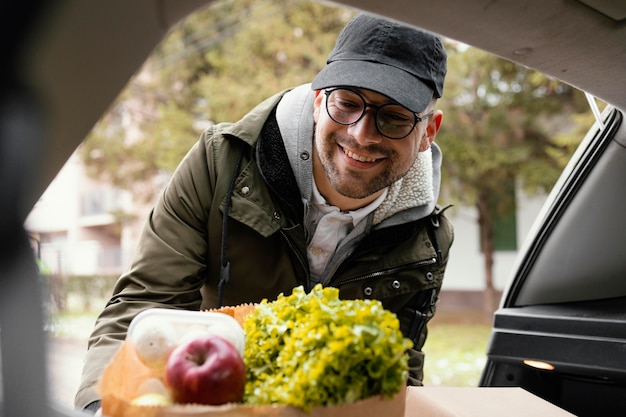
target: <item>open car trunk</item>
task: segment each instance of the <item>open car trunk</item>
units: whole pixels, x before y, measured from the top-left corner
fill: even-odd
[[[579,416],[599,416],[622,415],[626,406],[626,257],[623,247],[626,230],[624,179],[626,175],[626,130],[620,112],[613,110],[606,115],[603,129],[596,125],[581,145],[553,191],[519,255],[517,269],[503,297],[501,308],[495,313],[494,326],[487,352],[488,361],[480,382],[480,386],[519,386]]]

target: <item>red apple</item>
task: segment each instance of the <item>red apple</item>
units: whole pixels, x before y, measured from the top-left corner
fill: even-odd
[[[179,345],[171,352],[166,367],[166,383],[174,401],[178,403],[193,403],[211,405],[218,405],[233,402],[240,402],[243,397],[246,379],[245,366],[241,354],[231,343],[219,336],[209,334],[188,341]]]

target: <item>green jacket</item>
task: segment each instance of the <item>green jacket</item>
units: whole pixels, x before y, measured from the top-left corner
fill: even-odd
[[[121,276],[107,305],[99,317],[89,342],[82,382],[75,401],[77,407],[82,408],[99,398],[94,385],[125,337],[130,320],[141,310],[154,307],[166,307],[196,310],[217,306],[222,247],[222,216],[229,203],[225,254],[230,263],[229,280],[223,288],[223,305],[234,305],[274,298],[281,293],[289,294],[295,286],[310,287],[303,216],[304,208],[274,117],[274,109],[283,94],[279,94],[262,103],[237,123],[216,125],[208,129],[183,160],[151,213],[143,231],[138,249],[130,269]],[[446,217],[436,209],[432,216],[406,223],[373,229],[339,267],[329,284],[339,288],[342,298],[375,298],[381,300],[384,306],[398,315],[404,334],[414,339],[415,347],[410,354],[410,384],[421,384],[423,363],[422,347],[426,338],[426,322],[433,316],[453,236],[452,228]],[[232,186],[231,200],[226,199]]]

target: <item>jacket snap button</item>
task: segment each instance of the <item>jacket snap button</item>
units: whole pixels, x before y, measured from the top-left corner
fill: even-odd
[[[399,281],[398,280],[394,280],[391,285],[393,289],[399,289],[401,285]]]
[[[364,288],[364,294],[367,296],[371,296],[373,292],[372,288],[371,287],[368,287]]]
[[[433,273],[431,272],[427,272],[425,276],[428,281],[432,281],[433,279]]]
[[[304,151],[300,153],[300,158],[305,161],[309,159],[310,157],[310,155],[308,151]]]
[[[248,186],[244,186],[243,188],[242,186],[241,192],[243,195],[247,195],[249,193],[250,189]]]
[[[281,214],[279,212],[275,211],[273,214],[273,218],[276,220],[280,220],[281,218]]]

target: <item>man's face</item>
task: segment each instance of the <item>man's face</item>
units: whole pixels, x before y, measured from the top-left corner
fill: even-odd
[[[435,138],[443,113],[438,111],[428,118],[417,124],[411,133],[403,139],[395,140],[384,137],[378,131],[375,125],[375,111],[370,108],[358,123],[350,125],[344,125],[334,122],[328,115],[325,104],[326,96],[322,91],[315,99],[314,118],[316,124],[314,143],[315,152],[314,161],[314,173],[317,186],[328,201],[332,203],[328,185],[341,196],[359,200],[378,195],[380,191],[392,184],[405,175],[413,163],[418,153],[427,149]],[[392,102],[389,98],[370,90],[358,89],[368,104],[379,106]]]

